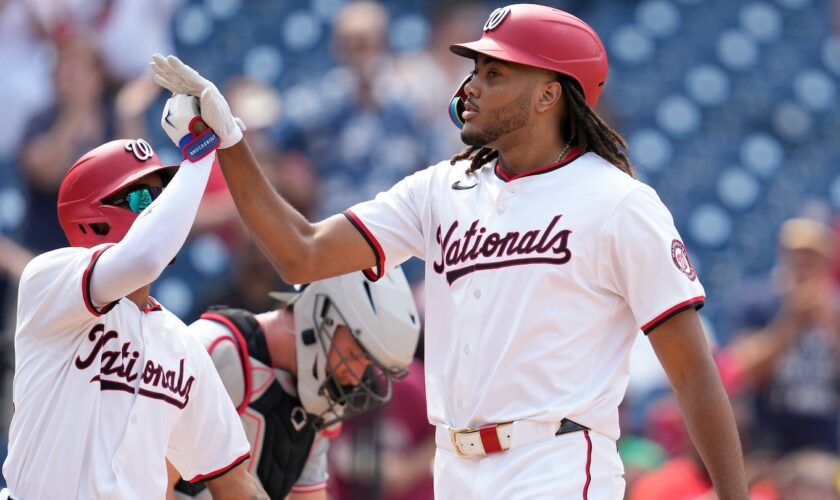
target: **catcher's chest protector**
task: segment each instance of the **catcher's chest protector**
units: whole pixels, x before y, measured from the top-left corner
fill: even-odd
[[[284,499],[303,471],[317,432],[313,415],[306,413],[299,398],[286,392],[275,377],[266,388],[255,395],[250,389],[246,391],[247,405],[240,405],[248,414],[264,421],[261,433],[255,436],[249,433],[249,439],[256,439],[259,443],[252,442],[251,462],[258,465],[249,468],[256,473],[264,488],[271,498]],[[238,331],[233,333],[243,340],[247,351],[241,359],[249,359],[243,370],[253,370],[252,366],[263,366],[261,378],[265,376],[265,367],[272,367],[264,334],[252,313],[244,310],[219,308],[202,315],[202,319],[218,321],[220,316],[228,320],[227,324],[219,321],[229,327],[232,322]],[[194,485],[181,481],[176,489],[185,493],[196,492]]]

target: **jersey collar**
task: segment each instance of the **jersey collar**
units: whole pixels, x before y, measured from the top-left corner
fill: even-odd
[[[148,304],[147,308],[142,311],[145,313],[149,313],[154,311],[158,311],[162,310],[162,308],[160,304],[151,296],[149,296],[147,300]]]
[[[570,163],[582,155],[580,147],[576,146],[571,148],[564,158],[557,162],[546,166],[534,168],[513,176],[509,175],[503,171],[497,160],[494,170],[496,176],[504,182],[509,182],[524,177],[546,173],[560,168]]]

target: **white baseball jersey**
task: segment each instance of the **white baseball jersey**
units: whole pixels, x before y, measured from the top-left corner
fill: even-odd
[[[509,177],[497,166],[485,166],[476,174],[466,175],[467,160],[452,166],[447,160],[406,178],[389,190],[344,212],[376,252],[377,267],[366,271],[371,277],[414,256],[425,260],[426,341],[425,351],[429,421],[455,428],[471,427],[523,419],[557,422],[566,417],[617,440],[619,433],[617,410],[628,381],[628,353],[640,328],[647,333],[677,312],[702,305],[705,295],[668,210],[652,190],[593,153],[574,155],[570,160]]]
[[[15,345],[16,365],[13,388],[14,415],[11,423],[8,454],[2,470],[14,497],[25,499],[147,499],[164,497],[167,483],[166,458],[186,477],[194,480],[218,476],[248,458],[249,446],[232,405],[204,347],[179,319],[149,298],[152,306],[143,311],[127,298],[98,309],[92,305],[89,288],[91,272],[99,255],[108,247],[104,245],[90,249],[74,247],[56,250],[36,257],[27,266],[20,282]]]
[[[297,397],[295,377],[287,371],[268,366],[253,357],[249,358],[247,364],[250,369],[250,388],[245,379],[245,368],[237,346],[238,340],[230,329],[215,321],[200,319],[189,325],[189,331],[206,347],[232,401],[239,411],[242,424],[251,446],[251,456],[246,463],[249,471],[257,478],[256,467],[263,452],[262,448],[265,430],[265,419],[259,412],[248,406],[248,402],[259,399],[275,380],[290,395]],[[302,493],[326,489],[328,476],[327,463],[327,452],[330,444],[327,435],[319,432],[316,436],[302,473],[290,491]],[[204,492],[194,498],[210,498],[209,494]]]

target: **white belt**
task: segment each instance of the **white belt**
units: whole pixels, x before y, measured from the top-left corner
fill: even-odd
[[[15,500],[16,498],[8,488],[3,488],[0,492],[0,500]]]
[[[511,449],[525,446],[550,439],[556,436],[561,427],[561,422],[542,422],[527,420],[486,425],[478,429],[450,428],[444,425],[436,425],[436,445],[441,448],[449,450],[463,457],[477,457],[501,452]],[[572,422],[564,419],[564,428],[569,427],[566,423],[578,426]],[[579,425],[577,428],[569,428],[569,431],[580,430],[585,428]]]

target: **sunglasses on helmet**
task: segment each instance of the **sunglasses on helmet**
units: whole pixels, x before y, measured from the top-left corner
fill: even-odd
[[[110,205],[127,208],[138,215],[151,204],[162,192],[164,187],[137,186],[126,194],[124,197],[110,201]]]

